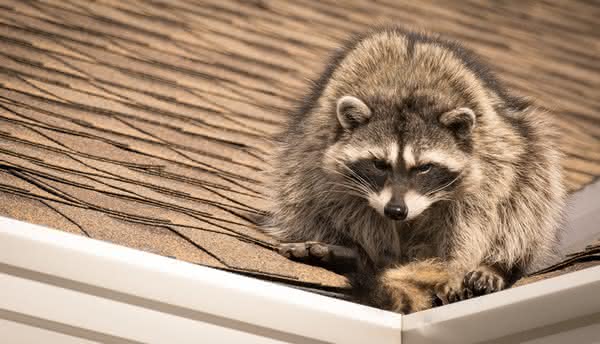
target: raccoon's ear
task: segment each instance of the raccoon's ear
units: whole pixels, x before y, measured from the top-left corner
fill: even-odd
[[[337,105],[337,116],[339,121],[343,128],[351,130],[357,127],[369,119],[371,115],[371,111],[367,105],[364,102],[357,98],[352,96],[343,96],[338,100]]]
[[[462,137],[465,137],[469,135],[475,125],[476,117],[474,112],[469,108],[459,108],[443,113],[439,118],[440,123],[450,129],[458,135]]]

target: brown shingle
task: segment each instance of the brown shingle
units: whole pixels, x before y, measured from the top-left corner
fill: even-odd
[[[561,145],[567,156],[564,163],[569,190],[577,190],[600,175],[600,123],[600,99],[594,95],[600,85],[600,70],[597,65],[599,34],[596,23],[600,8],[579,2],[505,4],[481,2],[355,2],[342,4],[310,0],[299,3],[280,1],[248,2],[143,1],[134,3],[104,0],[94,2],[5,0],[0,18],[0,214],[148,251],[184,260],[307,287],[344,287],[346,280],[330,272],[284,259],[272,250],[273,240],[260,233],[243,217],[265,208],[264,157],[270,148],[267,137],[276,132],[307,87],[306,80],[315,76],[338,40],[378,19],[420,26],[460,39],[490,61],[509,85],[554,109],[563,134]]]

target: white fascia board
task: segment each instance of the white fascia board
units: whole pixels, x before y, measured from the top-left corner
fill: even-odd
[[[11,219],[0,217],[0,319],[95,341],[107,342],[182,343],[212,342],[227,343],[324,343],[400,343],[401,316],[396,314],[259,280],[176,260]]]

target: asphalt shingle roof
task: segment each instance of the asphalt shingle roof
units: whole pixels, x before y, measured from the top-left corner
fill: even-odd
[[[516,3],[405,1],[359,2],[317,1],[140,1],[4,0],[0,4],[0,215],[11,217],[192,262],[299,286],[334,292],[345,286],[345,279],[323,269],[291,262],[273,251],[273,240],[258,232],[245,217],[264,208],[264,155],[270,148],[267,138],[279,129],[288,112],[306,91],[306,80],[320,72],[327,55],[350,32],[383,19],[426,28],[457,38],[489,60],[507,84],[554,110],[564,135],[562,139],[569,190],[576,191],[600,175],[600,72],[599,7],[583,1],[522,2]]]

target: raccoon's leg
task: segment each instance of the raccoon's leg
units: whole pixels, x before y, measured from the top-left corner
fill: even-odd
[[[452,278],[452,274],[449,270],[447,264],[434,260],[424,260],[426,261],[415,262],[386,270],[375,280],[374,285],[367,296],[370,299],[366,302],[374,306],[405,314],[427,309],[432,307],[436,298],[437,290],[449,283]]]
[[[471,290],[475,296],[483,295],[498,291],[505,289],[509,281],[507,272],[500,268],[499,267],[482,264],[477,268],[469,272],[465,275],[463,283],[465,287]]]
[[[358,267],[359,255],[358,251],[352,248],[338,245],[329,244],[313,241],[294,243],[284,243],[279,245],[278,252],[284,256],[291,259],[323,267],[333,271],[342,273],[355,271]]]

